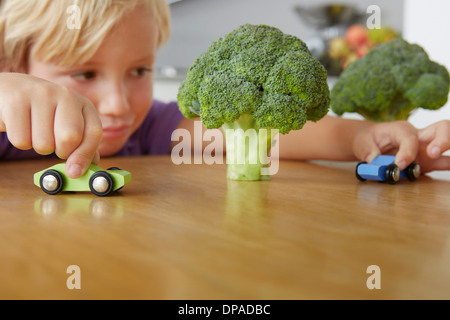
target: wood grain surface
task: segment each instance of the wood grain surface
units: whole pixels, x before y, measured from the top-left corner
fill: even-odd
[[[66,193],[55,196],[48,196],[32,183],[33,174],[56,163],[52,160],[0,162],[0,299],[429,299],[450,299],[450,179],[445,175],[421,176],[415,183],[404,179],[396,185],[357,181],[354,175],[355,163],[281,162],[279,172],[268,182],[239,182],[226,180],[226,165],[173,165],[170,156],[101,159],[100,167],[118,166],[133,173],[133,181],[116,194],[102,198],[89,193]],[[66,284],[68,278],[67,267],[76,264],[81,270],[81,289],[69,290]],[[371,275],[366,270],[371,265],[379,266],[381,289],[369,289],[365,283]]]

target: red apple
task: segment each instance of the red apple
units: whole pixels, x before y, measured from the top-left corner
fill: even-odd
[[[370,48],[371,47],[367,44],[363,44],[355,49],[355,51],[357,55],[359,58],[363,57],[369,52]]]
[[[355,49],[366,44],[368,40],[368,32],[366,28],[362,25],[358,24],[354,24],[349,27],[346,31],[345,36],[345,40],[347,44],[350,48]]]

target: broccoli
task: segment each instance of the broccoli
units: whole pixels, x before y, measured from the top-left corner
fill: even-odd
[[[346,112],[357,112],[367,119],[378,122],[401,120],[407,120],[414,109],[421,108],[435,110],[446,104],[449,91],[449,73],[445,67],[430,60],[423,48],[415,44],[410,44],[403,39],[397,38],[380,45],[371,50],[365,57],[353,62],[344,70],[331,90],[331,110],[339,116]]]
[[[312,56],[305,43],[294,36],[285,34],[277,28],[269,26],[245,24],[212,43],[208,50],[197,58],[189,69],[186,78],[179,87],[178,96],[179,109],[187,119],[200,118],[204,126],[210,129],[222,127],[226,133],[227,177],[232,180],[265,180],[269,178],[266,173],[261,174],[261,169],[268,167],[267,158],[258,156],[265,147],[268,154],[275,136],[272,129],[276,129],[282,134],[301,129],[307,120],[317,121],[327,114],[330,102],[326,71],[317,59]],[[234,143],[235,134],[227,135],[230,130],[239,131],[245,132],[249,129],[254,130],[259,138],[256,139],[257,148],[252,148],[247,142],[238,144]],[[245,155],[245,161],[237,163],[233,159],[236,154]],[[265,129],[269,133],[260,135],[261,129]]]

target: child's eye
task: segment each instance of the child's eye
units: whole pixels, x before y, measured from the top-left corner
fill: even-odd
[[[150,68],[144,67],[140,67],[142,68],[137,68],[132,71],[131,74],[132,76],[140,78],[145,76],[146,74],[151,72],[152,70]]]
[[[82,71],[84,72],[80,72],[72,74],[71,77],[77,80],[84,81],[86,81],[94,79],[96,77],[96,73],[93,71]]]

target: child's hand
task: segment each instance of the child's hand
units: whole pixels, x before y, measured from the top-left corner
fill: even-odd
[[[11,73],[1,73],[0,78],[0,131],[6,131],[10,141],[16,148],[24,150],[33,148],[36,152],[42,155],[47,155],[54,152],[62,159],[67,159],[66,166],[68,176],[72,178],[78,178],[86,171],[91,162],[100,160],[97,151],[102,135],[102,125],[94,106],[88,99],[71,90],[53,83],[27,75]]]
[[[395,162],[401,170],[405,169],[412,161],[416,160],[419,150],[419,145],[418,130],[407,121],[396,121],[394,122],[377,123],[370,126],[362,128],[356,135],[353,141],[353,152],[357,158],[369,163],[377,156],[381,154],[396,154]],[[419,162],[421,166],[423,165]]]
[[[420,165],[423,173],[435,170],[450,170],[450,157],[441,154],[450,149],[450,120],[444,120],[431,125],[424,129],[418,130],[407,121],[401,121],[381,123],[364,128],[357,133],[353,142],[353,149],[354,153],[357,158],[370,163],[377,155],[384,154],[396,154],[396,158],[395,162],[401,170],[405,169],[412,161],[417,161]]]
[[[441,154],[450,149],[450,120],[443,120],[433,124],[423,129],[419,130],[418,136],[419,140],[419,153],[417,161],[421,166],[422,171],[425,172],[436,170],[450,170],[450,157]]]

